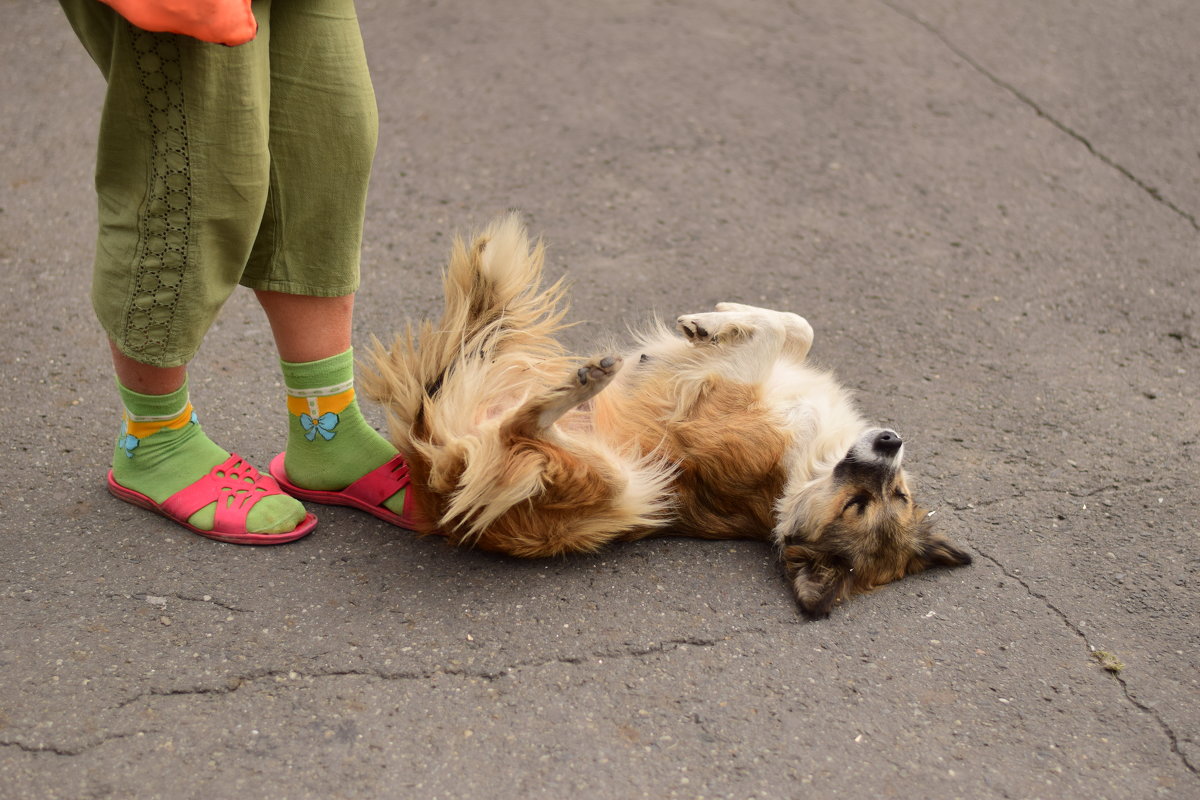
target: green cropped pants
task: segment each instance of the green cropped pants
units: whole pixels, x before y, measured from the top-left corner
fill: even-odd
[[[102,326],[124,354],[147,365],[170,367],[188,362],[235,286],[313,296],[341,297],[357,290],[365,201],[378,130],[377,111],[353,0],[278,0],[254,0],[259,32],[255,41],[232,48],[171,34],[150,33],[134,27],[97,0],[59,0],[69,21],[108,82],[98,141],[96,180],[99,222],[92,290],[93,304]]]

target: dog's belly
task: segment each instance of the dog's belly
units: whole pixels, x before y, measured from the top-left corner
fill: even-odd
[[[677,466],[672,488],[675,510],[673,523],[654,535],[675,534],[708,538],[734,538],[769,539],[773,524],[773,507],[787,480],[782,460],[791,443],[791,435],[776,410],[764,400],[762,386],[732,381],[710,374],[702,377],[700,386],[651,374],[623,385],[624,392],[610,392],[596,410],[598,426],[616,440],[635,443],[642,454],[660,457]]]

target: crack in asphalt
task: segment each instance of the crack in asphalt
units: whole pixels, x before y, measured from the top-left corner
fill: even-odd
[[[1087,138],[1051,114],[1027,94],[989,70],[957,45],[939,29],[915,13],[889,0],[876,1],[929,32],[958,57],[994,84],[1002,88],[1041,117],[1086,148],[1092,156],[1130,181],[1157,202],[1169,209],[1189,223],[1195,231],[1200,231],[1200,223],[1194,215],[1184,210],[1163,195],[1161,191],[1136,175],[1129,169],[1097,149]]]
[[[151,697],[221,696],[231,694],[248,684],[267,679],[279,682],[342,677],[365,677],[385,681],[427,681],[442,676],[460,677],[491,682],[508,677],[521,670],[536,669],[555,664],[577,665],[595,661],[637,658],[675,651],[681,648],[710,648],[744,635],[767,635],[763,627],[736,628],[714,637],[687,637],[668,639],[640,647],[630,647],[515,662],[490,671],[438,666],[433,669],[391,672],[379,669],[350,669],[303,672],[295,670],[263,670],[226,678],[223,685],[159,688],[149,688],[108,707],[105,711],[118,711]],[[47,743],[32,744],[18,739],[0,740],[0,747],[14,747],[24,752],[72,757],[81,755],[111,741],[133,737],[157,731],[138,731],[131,733],[113,733],[74,745]]]
[[[169,599],[184,602],[192,602],[215,606],[232,612],[243,613],[250,613],[254,610],[234,606],[208,595],[195,597],[176,593],[169,593],[158,595],[148,592],[136,592],[132,593],[110,593],[106,595],[108,599],[125,600],[138,599],[153,605],[165,607],[165,601]]]
[[[556,663],[581,664],[590,661],[599,661],[605,659],[615,660],[625,658],[639,658],[649,655],[674,651],[682,647],[708,648],[716,646],[737,636],[750,633],[765,634],[765,630],[758,628],[746,628],[732,631],[717,638],[702,638],[692,637],[665,640],[642,648],[626,648],[592,653],[582,656],[563,656],[535,661],[521,662],[511,665],[496,673],[490,679],[499,678],[523,668],[538,668]]]
[[[976,553],[993,564],[1007,577],[1015,581],[1023,587],[1029,595],[1036,598],[1061,619],[1065,626],[1080,638],[1087,647],[1090,655],[1098,650],[1090,641],[1086,633],[1044,594],[1036,590],[1018,574],[1010,570],[998,559],[977,546],[972,546]],[[1129,703],[1155,721],[1159,726],[1170,743],[1170,748],[1185,768],[1194,775],[1200,776],[1200,771],[1181,749],[1178,736],[1171,727],[1154,708],[1139,700],[1132,694],[1127,681],[1118,674],[1109,672],[1121,687],[1124,696]]]
[[[1120,493],[1129,493],[1135,490],[1141,490],[1141,486],[1123,487],[1116,484],[1106,484],[1100,487],[1088,490],[1084,489],[1061,488],[1053,486],[1019,488],[1016,494],[973,499],[969,501],[947,501],[947,505],[954,511],[968,511],[981,509],[1013,501],[1026,499],[1031,495],[1040,494],[1073,499],[1073,500],[1088,499],[1105,492]]]
[[[985,78],[1008,93],[1059,130],[1085,147],[1092,156],[1130,181],[1154,200],[1187,221],[1195,230],[1200,231],[1200,223],[1194,215],[1182,209],[1131,170],[1097,149],[1088,138],[1053,115],[1025,92],[993,72],[959,46],[943,31],[914,12],[890,0],[876,0],[882,5],[925,30],[956,56]],[[1082,629],[1078,626],[1046,596],[1032,588],[1028,583],[993,556],[976,547],[976,552],[996,566],[1005,575],[1020,584],[1032,596],[1037,598],[1060,618],[1066,626],[1082,640],[1092,653],[1096,650]],[[1134,697],[1126,680],[1114,673],[1115,678],[1128,702],[1155,720],[1169,740],[1171,749],[1190,772],[1200,774],[1197,768],[1181,750],[1177,735],[1155,709]],[[1014,497],[979,499],[962,505],[951,504],[958,511],[973,510],[1009,501]],[[1066,491],[1066,495],[1075,498],[1088,498],[1106,491],[1120,489],[1116,485],[1108,484],[1086,492]]]
[[[759,628],[739,628],[712,638],[688,637],[664,640],[642,647],[630,647],[592,652],[581,655],[570,655],[514,662],[492,670],[472,670],[459,667],[437,667],[418,671],[389,671],[376,668],[329,670],[302,672],[298,670],[265,670],[227,677],[223,685],[162,688],[152,688],[129,697],[112,706],[107,710],[120,710],[150,697],[193,696],[209,695],[218,696],[233,693],[247,684],[266,679],[278,681],[358,676],[375,678],[383,681],[428,680],[441,676],[472,678],[489,682],[507,677],[520,670],[559,664],[575,665],[606,659],[640,658],[649,655],[674,651],[684,647],[706,648],[716,646],[737,636],[749,634],[767,634],[766,630]]]
[[[65,757],[76,757],[111,741],[135,737],[157,731],[137,731],[130,733],[113,733],[98,737],[93,740],[84,742],[74,746],[64,745],[58,745],[50,743],[30,744],[18,739],[10,739],[0,740],[0,747],[11,747],[26,753],[53,755]]]
[[[242,608],[228,604],[211,596],[207,595],[199,597],[192,597],[178,594],[166,595],[172,597],[178,600],[188,602],[194,602],[208,604],[233,612],[244,613],[251,613],[251,609]]]
[[[152,697],[219,696],[231,694],[248,684],[265,679],[281,682],[298,680],[349,677],[367,677],[387,682],[407,680],[427,681],[442,676],[464,677],[490,682],[509,677],[519,670],[562,664],[576,665],[594,661],[636,658],[674,651],[684,647],[705,648],[714,647],[737,636],[751,634],[765,635],[767,631],[761,628],[737,628],[712,638],[687,637],[664,640],[641,647],[631,647],[593,652],[576,656],[571,655],[515,662],[492,671],[437,667],[421,671],[393,672],[377,669],[353,669],[301,672],[294,670],[266,670],[228,677],[223,685],[162,688],[152,688],[121,701],[105,710],[115,712]],[[24,752],[69,757],[79,756],[111,741],[134,737],[156,731],[138,731],[131,733],[113,733],[74,745],[48,742],[33,744],[17,739],[0,740],[0,747],[13,747]]]

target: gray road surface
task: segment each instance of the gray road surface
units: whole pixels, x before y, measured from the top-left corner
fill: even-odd
[[[1135,798],[1200,796],[1198,456],[1200,185],[1200,6],[1189,0],[975,3],[963,0],[363,1],[360,6],[383,124],[369,211],[356,341],[438,310],[438,275],[451,239],[514,207],[548,240],[550,272],[571,275],[578,346],[645,320],[736,300],[804,313],[818,331],[814,355],[858,390],[866,416],[902,431],[920,494],[976,558],[974,567],[914,577],[848,604],[823,623],[801,621],[764,547],[748,543],[649,541],[593,557],[529,564],[445,548],[351,511],[323,509],[318,533],[286,548],[250,549],[207,542],[108,496],[101,485],[119,415],[104,344],[86,299],[94,224],[91,170],[102,83],[53,2],[0,0],[0,342],[3,489],[0,493],[0,798]],[[262,465],[283,445],[282,392],[265,321],[246,293],[232,300],[193,367],[193,398],[212,436]],[[1118,673],[1102,668],[1100,650],[1125,665]]]

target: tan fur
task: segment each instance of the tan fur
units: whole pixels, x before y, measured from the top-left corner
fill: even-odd
[[[469,245],[456,241],[444,280],[446,306],[439,322],[410,326],[389,346],[373,343],[359,386],[386,409],[391,439],[410,462],[413,492],[430,531],[446,534],[452,542],[528,558],[594,551],[613,541],[660,535],[759,539],[775,545],[801,608],[810,617],[825,616],[836,601],[931,566],[969,563],[971,557],[931,530],[924,511],[912,503],[900,464],[902,444],[892,431],[868,428],[833,377],[804,363],[813,335],[808,323],[796,315],[723,302],[715,311],[679,317],[676,333],[657,323],[628,352],[580,360],[569,356],[556,338],[565,312],[562,282],[542,288],[543,246],[531,243],[516,216],[495,222]]]

